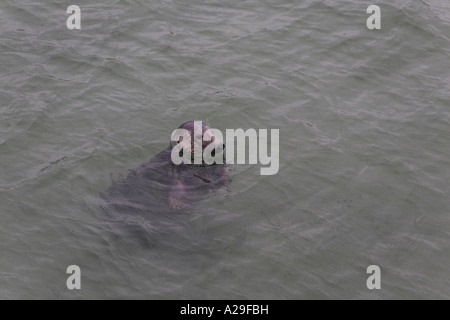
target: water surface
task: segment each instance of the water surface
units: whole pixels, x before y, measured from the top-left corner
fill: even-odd
[[[35,0],[3,0],[0,10],[0,299],[146,298],[153,299],[446,299],[450,298],[450,240],[449,198],[450,164],[449,61],[450,7],[447,0],[400,0],[377,2],[382,11],[382,30],[367,30],[366,25],[368,1],[214,1],[149,1],[129,0],[76,2],[82,9],[82,31],[69,31],[66,26],[68,2]],[[223,188],[167,220],[165,224],[143,217],[131,227],[110,222],[100,193],[168,146],[171,131],[186,120],[201,120],[218,129],[237,128],[280,129],[280,170],[275,176],[260,176],[260,165],[233,165],[230,189]],[[366,268],[373,264],[381,266],[382,290],[371,291],[366,288]],[[74,263],[82,269],[82,291],[68,291],[66,268]]]

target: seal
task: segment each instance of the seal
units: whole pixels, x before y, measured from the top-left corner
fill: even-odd
[[[229,184],[228,165],[215,163],[208,165],[203,161],[199,164],[187,164],[183,163],[176,165],[172,160],[171,154],[175,146],[178,145],[181,153],[190,149],[192,160],[199,150],[204,151],[208,146],[217,147],[223,151],[225,147],[222,141],[216,138],[209,127],[200,122],[188,121],[179,126],[178,129],[185,129],[191,140],[180,137],[176,141],[171,141],[168,147],[152,158],[146,163],[130,171],[126,178],[113,184],[102,196],[107,202],[108,206],[127,214],[134,212],[142,214],[157,211],[161,212],[178,211],[196,203],[205,198],[210,191],[215,191]],[[201,137],[194,137],[200,133]]]

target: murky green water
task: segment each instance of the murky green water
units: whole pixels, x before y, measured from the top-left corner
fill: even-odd
[[[145,1],[133,0],[64,2],[31,0],[4,0],[0,6],[0,299],[144,298],[291,299],[329,298],[336,299],[450,299],[450,202],[448,194],[450,177],[450,100],[449,61],[450,7],[447,0],[343,1]],[[134,229],[110,222],[100,195],[116,181],[167,147],[172,130],[186,120],[202,120],[221,131],[230,128],[280,129],[280,170],[275,176],[260,176],[259,165],[234,165],[230,172],[232,180],[229,190],[222,189],[169,219],[170,228],[158,233],[159,222],[144,218],[136,222]],[[72,3],[82,7],[82,30],[69,31],[66,26],[66,9]],[[76,264],[82,269],[82,291],[69,291],[66,287],[66,267]],[[368,30],[366,8],[373,3],[381,7],[382,30]],[[382,290],[368,291],[366,267],[380,265]]]

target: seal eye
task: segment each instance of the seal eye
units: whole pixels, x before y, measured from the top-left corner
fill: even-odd
[[[215,149],[213,149],[211,153],[211,156],[214,157],[215,157]]]
[[[185,150],[181,149],[179,153],[179,156],[182,157],[183,157],[183,151]]]

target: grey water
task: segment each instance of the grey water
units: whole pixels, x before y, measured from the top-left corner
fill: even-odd
[[[450,4],[447,0],[335,1],[125,0],[103,1],[3,0],[0,5],[0,299],[450,299]],[[101,195],[113,184],[169,146],[170,134],[180,123],[198,119],[217,129],[280,129],[280,167],[277,175],[260,176],[261,165],[231,165],[229,186],[208,194],[192,205],[165,217],[141,215],[128,223],[113,219]],[[74,4],[81,8],[81,30],[68,30],[66,7]],[[367,6],[374,4],[381,7],[381,30],[367,29]],[[66,269],[72,264],[81,268],[81,290],[68,290]],[[379,265],[381,272],[381,290],[369,290],[366,284],[369,265]],[[145,209],[159,210],[159,200],[154,194]]]

